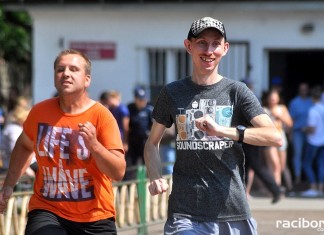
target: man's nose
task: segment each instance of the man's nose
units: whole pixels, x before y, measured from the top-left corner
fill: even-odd
[[[206,44],[204,48],[204,49],[206,52],[207,53],[211,53],[215,50],[215,46],[214,48],[213,44],[209,43],[211,44]]]
[[[70,69],[67,67],[66,66],[63,72],[64,75],[69,75],[70,73]]]
[[[211,53],[215,51],[216,47],[211,43],[209,44],[208,45],[207,51]]]

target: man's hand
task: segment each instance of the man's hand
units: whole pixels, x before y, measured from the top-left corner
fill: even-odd
[[[86,146],[88,149],[91,149],[91,147],[98,143],[96,135],[96,129],[94,125],[93,127],[93,124],[89,122],[84,122],[86,123],[79,123],[79,130],[80,134],[83,138]]]
[[[206,115],[202,117],[195,120],[195,124],[198,129],[207,133],[208,135],[213,136],[221,137],[223,136],[219,135],[219,131],[220,131],[222,127],[216,123],[210,115]]]
[[[152,196],[159,194],[160,194],[167,191],[169,187],[169,185],[167,183],[165,179],[161,178],[157,179],[151,182],[148,187],[149,191]]]
[[[0,214],[3,214],[5,211],[6,210],[8,201],[11,196],[11,195],[13,192],[13,188],[11,187],[5,187],[0,190]]]

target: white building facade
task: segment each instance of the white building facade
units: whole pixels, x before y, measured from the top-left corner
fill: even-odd
[[[122,94],[123,102],[128,103],[133,99],[132,89],[137,85],[145,85],[154,99],[162,85],[191,74],[190,60],[184,51],[183,41],[186,37],[192,21],[205,16],[210,16],[221,20],[225,25],[230,46],[229,54],[224,58],[220,67],[220,74],[238,80],[248,77],[254,82],[255,93],[260,96],[262,91],[268,89],[271,82],[272,76],[278,76],[283,80],[286,88],[290,89],[303,79],[288,74],[287,70],[297,73],[304,68],[298,66],[288,67],[286,54],[295,51],[302,52],[291,59],[297,66],[298,55],[302,61],[309,52],[321,52],[320,56],[324,55],[324,3],[307,1],[301,2],[244,2],[228,3],[224,2],[204,3],[197,1],[196,3],[140,4],[102,4],[74,5],[62,4],[22,5],[30,14],[33,20],[33,82],[32,86],[33,102],[37,102],[50,97],[55,93],[53,78],[53,63],[56,56],[61,50],[77,46],[86,49],[92,59],[92,82],[89,92],[93,99],[98,99],[101,92],[110,89],[119,90]],[[321,66],[305,61],[306,70],[310,70]],[[322,80],[319,68],[316,69],[318,77],[307,79],[314,79],[314,84]]]

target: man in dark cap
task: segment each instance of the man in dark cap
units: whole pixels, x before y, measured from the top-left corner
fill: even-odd
[[[127,169],[124,180],[134,179],[136,175],[136,167],[144,164],[144,160],[143,156],[144,146],[149,134],[152,124],[152,115],[153,107],[148,101],[148,95],[144,87],[136,87],[134,90],[134,101],[128,105],[129,115],[129,122],[128,145],[128,151],[126,155]]]
[[[264,111],[258,100],[250,89],[243,83],[224,77],[218,73],[218,66],[223,56],[225,56],[229,48],[224,25],[219,20],[207,17],[194,21],[184,42],[185,48],[192,58],[193,68],[192,75],[183,79],[167,84],[161,91],[154,108],[153,114],[154,122],[148,139],[145,146],[144,155],[150,181],[149,190],[153,196],[167,191],[168,185],[161,173],[161,163],[158,148],[165,129],[175,124],[176,128],[176,159],[173,170],[173,183],[168,205],[168,217],[164,229],[164,234],[250,234],[257,234],[256,223],[252,217],[246,197],[244,181],[244,154],[242,148],[242,143],[264,146],[266,145],[281,146],[281,136],[269,117]],[[246,127],[251,123],[253,127]]]

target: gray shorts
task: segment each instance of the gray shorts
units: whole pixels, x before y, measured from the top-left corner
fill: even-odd
[[[282,146],[278,148],[280,152],[281,151],[286,151],[288,148],[288,143],[286,134],[284,130],[281,131],[282,137]]]
[[[184,218],[169,218],[166,222],[164,228],[164,235],[257,235],[257,224],[255,219],[251,218],[247,220],[236,221],[224,222],[200,222],[194,221],[190,219]]]

